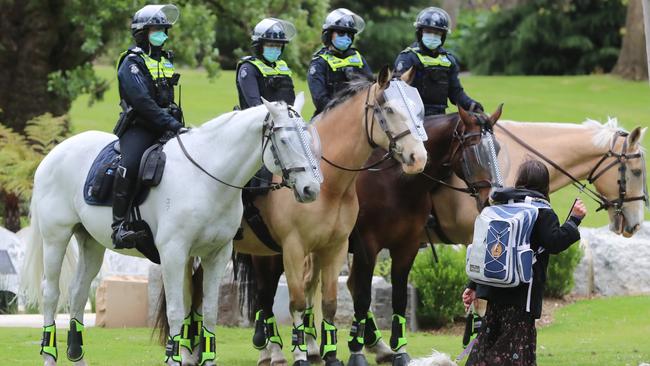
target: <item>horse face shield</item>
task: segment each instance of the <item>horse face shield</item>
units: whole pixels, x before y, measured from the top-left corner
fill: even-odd
[[[272,128],[273,133],[271,135],[272,149],[276,161],[282,170],[283,178],[292,186],[295,182],[295,177],[290,173],[297,172],[302,172],[306,171],[310,173],[311,177],[319,183],[322,183],[323,177],[320,167],[320,141],[318,133],[316,129],[307,126],[297,112],[290,111],[290,116],[288,118],[275,122]]]
[[[502,187],[504,183],[503,176],[497,156],[497,144],[492,133],[485,130],[481,132],[480,141],[476,144],[468,146],[464,146],[462,154],[463,160],[463,171],[465,175],[465,180],[472,183],[485,182],[494,187]]]
[[[419,93],[416,88],[410,86],[401,80],[393,80],[388,87],[383,92],[386,107],[390,109],[391,113],[399,115],[401,120],[405,121],[410,132],[413,137],[421,141],[426,141],[428,137],[423,126],[424,114],[424,106]]]

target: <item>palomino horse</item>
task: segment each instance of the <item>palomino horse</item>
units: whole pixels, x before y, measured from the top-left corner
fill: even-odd
[[[594,121],[589,121],[582,124],[532,123],[501,121],[494,128],[497,140],[502,149],[507,150],[512,166],[516,167],[531,157],[539,158],[504,132],[504,128],[579,180],[591,179],[602,202],[608,210],[611,230],[629,237],[638,229],[643,220],[643,202],[645,195],[645,163],[640,143],[646,130],[637,127],[629,134],[618,128],[615,119],[604,125]],[[478,214],[476,203],[469,195],[442,187],[432,194],[438,220],[442,225],[443,234],[434,238],[432,242],[441,242],[440,236],[447,236],[455,243],[469,243],[472,239],[475,218]],[[378,361],[390,357],[391,351],[381,338],[381,334],[366,331],[366,349],[375,353]],[[556,191],[572,182],[569,177],[549,165],[551,192]],[[423,233],[419,240],[404,240],[398,248],[406,256],[417,252],[420,242],[429,240]],[[362,244],[366,251],[374,251],[379,244],[381,249],[391,244],[379,235],[377,239],[365,240]],[[402,273],[406,279],[412,264],[393,260],[390,274]],[[362,303],[366,309],[370,302],[370,293],[359,296],[354,292],[355,309]],[[405,297],[397,296],[393,293],[393,306],[395,313],[402,309]],[[505,180],[506,184],[512,185],[515,180],[516,169],[511,169]],[[352,278],[358,275],[358,263],[355,259],[352,269]],[[450,184],[462,184],[462,180],[455,175]],[[618,215],[616,206],[619,199],[622,207]],[[392,342],[397,328],[393,327]],[[395,279],[393,278],[393,291],[395,291]],[[406,342],[405,336],[401,342]]]
[[[424,125],[428,138],[425,144],[428,154],[428,165],[422,173],[413,177],[404,176],[395,165],[380,169],[376,172],[365,171],[360,173],[356,184],[360,209],[355,228],[360,236],[352,235],[350,244],[354,257],[351,276],[348,283],[353,291],[355,302],[355,320],[349,343],[352,354],[348,365],[368,365],[361,351],[364,344],[364,338],[375,344],[374,335],[376,325],[369,309],[371,293],[371,280],[377,254],[381,248],[389,248],[393,261],[392,283],[394,303],[397,307],[395,321],[404,320],[406,305],[406,291],[408,272],[419,247],[419,233],[431,211],[430,191],[437,188],[449,175],[452,169],[463,178],[479,202],[486,202],[496,175],[491,169],[498,163],[493,160],[484,134],[491,133],[492,126],[498,119],[501,113],[501,105],[492,116],[471,115],[461,109],[455,114],[428,117]],[[252,258],[257,286],[257,299],[261,306],[261,315],[256,318],[256,340],[268,333],[259,323],[272,315],[272,308],[279,277],[283,272],[281,256],[257,257]],[[377,148],[368,161],[376,161],[385,153]],[[409,247],[404,242],[414,243],[414,251],[404,249]],[[400,354],[397,358],[406,366],[407,359]],[[254,285],[253,281],[246,281],[250,291]],[[312,276],[319,269],[311,264]],[[396,347],[401,354],[406,352],[405,347]],[[278,341],[279,337],[269,339],[268,342]],[[254,302],[249,307],[256,308]],[[397,268],[406,270],[397,272]]]
[[[214,334],[216,325],[219,283],[232,251],[232,241],[240,222],[243,209],[240,186],[246,183],[264,163],[272,172],[285,176],[298,201],[307,202],[315,200],[320,190],[319,172],[309,160],[310,156],[304,149],[306,141],[297,131],[306,128],[300,115],[284,103],[268,103],[264,105],[223,115],[168,142],[164,148],[167,158],[165,173],[159,186],[152,188],[148,198],[141,206],[141,214],[151,227],[161,259],[164,286],[168,293],[167,313],[172,336],[168,344],[167,363],[176,365],[186,361],[186,351],[180,341],[181,325],[189,310],[186,284],[183,276],[189,256],[200,256],[205,270],[204,291],[206,300],[203,311],[205,317],[201,334],[202,348],[202,365],[215,365]],[[84,310],[91,282],[100,268],[105,250],[112,249],[110,207],[88,206],[83,199],[84,180],[94,158],[115,136],[107,133],[91,131],[71,137],[54,148],[43,160],[36,171],[31,205],[32,237],[28,244],[22,280],[29,300],[39,300],[42,279],[44,323],[43,354],[45,365],[55,365],[57,357],[55,317],[60,293],[59,280],[61,268],[70,238],[74,234],[79,245],[80,259],[74,283],[70,287],[71,335],[77,340],[68,345],[67,356],[78,365],[85,365],[81,338]],[[138,256],[138,251],[131,249],[117,251],[124,254]],[[298,108],[302,107],[305,98],[301,94],[297,99]],[[288,194],[284,199],[295,200]],[[181,138],[185,147],[182,152]],[[190,154],[194,159],[190,164]]]
[[[322,281],[323,333],[322,356],[327,365],[343,365],[336,357],[336,330],[334,319],[337,303],[337,285],[339,272],[348,250],[348,237],[356,221],[358,206],[355,184],[358,174],[353,168],[361,167],[368,159],[377,144],[400,162],[405,173],[419,173],[426,167],[427,155],[422,140],[426,138],[422,126],[423,105],[416,90],[405,83],[410,82],[415,72],[406,72],[401,79],[392,79],[391,71],[386,67],[380,71],[376,84],[363,80],[351,82],[346,90],[336,96],[323,113],[313,122],[323,142],[323,159],[350,170],[340,169],[325,163],[321,163],[325,178],[321,188],[320,199],[307,205],[294,205],[287,201],[286,192],[275,191],[256,199],[256,203],[272,237],[282,248],[283,257],[290,297],[290,309],[294,322],[293,339],[295,365],[307,365],[307,339],[311,340],[310,348],[314,349],[315,339],[304,335],[316,333],[312,311],[313,297],[318,281]],[[278,254],[267,248],[245,224],[244,241],[235,243],[235,251],[258,255]],[[268,343],[261,353],[261,359],[274,365],[287,364],[277,343]],[[305,286],[305,260],[311,253],[322,269],[320,278],[313,277]]]

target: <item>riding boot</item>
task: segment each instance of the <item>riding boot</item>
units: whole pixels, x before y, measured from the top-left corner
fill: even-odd
[[[113,230],[112,236],[111,236],[115,249],[127,249],[134,248],[139,238],[147,233],[129,230],[125,222],[126,216],[130,207],[132,198],[132,193],[130,189],[130,180],[125,176],[126,170],[123,166],[119,166],[114,179],[112,200],[113,222],[111,226]]]

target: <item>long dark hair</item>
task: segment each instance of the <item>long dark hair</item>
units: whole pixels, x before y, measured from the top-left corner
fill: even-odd
[[[550,180],[549,176],[549,172],[545,164],[544,164],[538,160],[530,159],[520,165],[517,175],[517,179],[515,185],[516,188],[522,188],[539,192],[545,196],[548,201],[549,199],[549,184]]]

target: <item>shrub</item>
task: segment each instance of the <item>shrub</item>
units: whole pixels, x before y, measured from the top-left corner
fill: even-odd
[[[576,244],[558,255],[551,255],[549,261],[547,272],[547,281],[545,287],[545,296],[559,298],[569,293],[572,289],[574,285],[574,279],[573,275],[576,267],[580,261],[582,255],[582,251],[579,246]]]
[[[464,310],[461,300],[461,295],[467,282],[467,277],[465,273],[465,258],[466,248],[462,246],[435,245],[439,261],[436,263],[430,250],[421,251],[416,258],[413,268],[410,274],[410,282],[417,289],[418,297],[417,317],[421,325],[431,327],[440,327],[452,322],[454,318],[463,316]]]
[[[508,10],[491,13],[486,22],[478,21],[473,24],[467,23],[472,28],[462,33],[461,48],[466,61],[473,73],[483,74],[544,74],[548,75],[581,74],[610,71],[616,62],[621,44],[621,29],[624,25],[625,19],[626,7],[622,0],[534,0]]]

